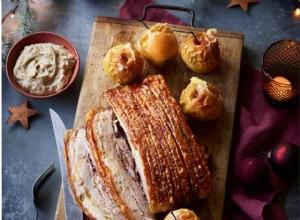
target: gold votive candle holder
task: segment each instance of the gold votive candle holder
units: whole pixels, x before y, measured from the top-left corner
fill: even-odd
[[[295,41],[289,40],[281,40],[270,45],[265,52],[263,56],[262,65],[262,86],[263,92],[267,100],[272,102],[274,104],[283,105],[293,103],[297,101],[299,94],[299,86],[300,64],[300,43]]]

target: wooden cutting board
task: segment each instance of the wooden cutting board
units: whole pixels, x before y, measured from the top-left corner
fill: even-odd
[[[155,68],[146,62],[143,75],[160,73],[164,76],[175,98],[179,100],[181,92],[187,85],[192,76],[197,76],[213,84],[220,92],[224,99],[224,110],[221,116],[218,120],[210,122],[201,122],[189,121],[192,129],[198,140],[209,148],[211,156],[209,163],[213,177],[214,185],[213,193],[208,198],[198,202],[190,207],[198,213],[202,220],[218,220],[222,218],[223,207],[232,135],[240,69],[241,57],[243,45],[243,34],[223,31],[218,31],[217,35],[219,40],[222,62],[219,67],[210,73],[205,75],[198,75],[189,70],[178,55],[175,60],[170,63],[166,66],[161,68]],[[141,34],[146,28],[143,23],[135,20],[124,20],[116,18],[100,17],[96,17],[94,22],[86,65],[84,78],[78,103],[74,127],[78,127],[84,125],[84,115],[91,109],[100,105],[104,107],[109,105],[103,95],[103,91],[115,84],[104,74],[102,61],[107,51],[113,46],[130,42],[136,45]],[[192,32],[197,33],[206,29],[171,25],[170,26],[176,35],[179,44]],[[58,220],[65,219],[64,215],[63,196],[61,189],[55,219]],[[148,27],[155,23],[145,22]]]

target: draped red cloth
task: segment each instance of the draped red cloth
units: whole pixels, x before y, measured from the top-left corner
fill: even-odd
[[[154,2],[150,0],[131,0],[125,2],[120,11],[119,16],[120,18],[133,19],[140,18],[142,15],[144,7],[149,4],[154,4]],[[179,20],[174,16],[162,9],[150,9],[147,11],[147,15],[145,19],[146,20],[156,22],[167,22],[172,24],[185,25],[187,25],[185,23]]]
[[[248,65],[242,64],[241,66],[239,86],[234,128],[228,175],[227,189],[225,197],[223,219],[234,220],[234,219],[245,220],[263,220],[261,219],[283,220],[287,219],[281,204],[274,198],[276,194],[286,188],[288,184],[288,180],[280,176],[270,166],[270,175],[268,187],[263,190],[251,193],[238,183],[236,175],[237,169],[242,160],[249,157],[265,154],[275,146],[278,142],[290,142],[299,146],[299,105],[295,105],[288,108],[277,108],[269,104],[263,96],[261,85],[261,73]],[[153,4],[154,2],[150,0],[126,0],[119,13],[120,18],[130,19],[141,18],[144,7],[148,4]],[[167,22],[172,24],[187,25],[166,11],[161,9],[150,9],[145,20],[156,22]]]
[[[270,171],[269,186],[260,191],[252,192],[243,188],[236,180],[236,172],[242,160],[248,157],[253,157],[264,155],[276,146],[279,142],[290,142],[299,146],[299,106],[295,105],[285,108],[281,108],[275,107],[267,102],[263,96],[261,85],[261,73],[248,65],[242,64],[241,68],[234,128],[231,153],[230,158],[231,158],[228,175],[228,184],[225,201],[224,215],[224,219],[249,219],[258,220],[262,219],[283,220],[287,219],[283,209],[279,203],[274,198],[276,194],[287,187],[289,181],[275,172],[269,164]]]

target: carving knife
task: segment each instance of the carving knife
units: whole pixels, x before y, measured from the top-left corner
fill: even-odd
[[[58,152],[62,178],[64,197],[64,202],[65,214],[66,220],[81,220],[83,219],[83,215],[81,210],[76,204],[71,194],[68,182],[66,165],[64,157],[64,136],[66,132],[66,130],[65,126],[63,122],[59,116],[53,109],[49,109],[50,115],[52,122]]]

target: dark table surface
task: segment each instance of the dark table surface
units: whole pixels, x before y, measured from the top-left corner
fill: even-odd
[[[58,157],[55,140],[49,113],[49,108],[53,108],[62,118],[67,128],[72,128],[79,94],[82,81],[94,17],[99,16],[117,17],[120,9],[124,1],[118,0],[72,0],[59,1],[53,0],[35,0],[34,6],[38,12],[38,19],[34,26],[34,31],[50,31],[55,32],[67,38],[75,45],[81,58],[79,75],[74,85],[60,96],[43,100],[30,99],[20,94],[12,88],[7,79],[4,68],[2,66],[2,211],[3,219],[35,219],[35,211],[32,199],[32,186],[41,173],[54,162],[57,169],[41,189],[39,195],[39,209],[40,219],[53,219],[55,214],[56,206],[60,188],[61,180]],[[276,41],[284,39],[290,39],[300,41],[300,19],[293,17],[292,13],[295,8],[293,1],[267,0],[262,1],[258,4],[250,4],[246,13],[240,7],[226,8],[231,0],[207,1],[185,0],[168,1],[162,0],[155,3],[178,5],[194,8],[196,15],[195,23],[197,27],[209,28],[213,27],[220,30],[241,32],[245,34],[243,53],[243,62],[247,62],[256,69],[260,69],[260,64],[263,53],[267,46]],[[31,108],[39,110],[40,114],[30,118],[30,130],[25,130],[19,123],[5,124],[10,115],[6,107],[17,106],[25,100],[29,101]],[[289,219],[300,219],[299,208],[300,201],[298,183],[294,183],[283,193],[282,200]],[[6,0],[2,1],[2,15],[4,16],[13,6],[10,1]],[[189,17],[186,13],[169,11],[188,24]]]

